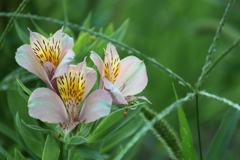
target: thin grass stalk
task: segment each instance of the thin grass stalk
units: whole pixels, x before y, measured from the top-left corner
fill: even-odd
[[[238,46],[240,42],[240,38],[239,38],[231,44],[227,49],[223,51],[221,55],[211,64],[209,68],[208,67],[204,75],[203,76],[203,77],[207,77],[205,76],[208,75],[215,66],[229,53],[237,46]]]
[[[7,25],[0,38],[0,49],[2,48],[4,39],[7,34],[11,28],[15,19],[17,18],[16,15],[23,10],[26,5],[27,4],[29,0],[23,0],[22,2],[14,13],[12,13],[16,16],[12,16]]]
[[[225,23],[228,17],[230,11],[235,1],[236,0],[229,0],[229,1],[226,8],[222,18],[216,32],[215,36],[214,36],[212,44],[211,44],[207,55],[205,64],[202,69],[202,72],[199,78],[198,77],[197,85],[197,89],[199,88],[202,83],[203,80],[206,75],[206,71],[209,66],[210,66],[212,57],[214,53],[216,50],[216,46],[218,42],[218,40],[221,34]]]

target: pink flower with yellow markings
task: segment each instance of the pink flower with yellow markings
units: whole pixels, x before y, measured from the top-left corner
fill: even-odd
[[[48,39],[38,33],[30,31],[30,45],[26,44],[18,48],[16,54],[15,58],[18,64],[32,73],[36,75],[46,83],[50,89],[56,91],[56,77],[64,74],[67,70],[68,66],[73,59],[75,55],[72,49],[74,44],[73,39],[66,34],[62,34],[63,27],[53,35],[53,37],[48,38]]]
[[[133,96],[141,92],[147,86],[148,79],[146,71],[146,67],[143,61],[139,60],[136,56],[129,56],[125,58],[120,61],[120,59],[115,47],[109,42],[105,51],[105,55],[104,62],[99,55],[92,51],[90,57],[94,63],[97,67],[100,74],[101,75],[100,88],[109,91],[113,99],[113,104],[126,104],[131,101],[138,99],[143,99],[149,102],[146,97],[141,96],[139,97],[135,97]]]
[[[49,89],[45,88],[40,88],[35,90],[30,97],[28,102],[29,112],[30,116],[31,116],[45,122],[54,123],[60,123],[60,126],[64,133],[67,134],[72,130],[80,123],[87,123],[92,122],[96,120],[109,114],[112,103],[112,99],[110,95],[107,91],[100,89],[91,93],[87,98],[86,97],[94,85],[96,81],[96,72],[91,68],[86,67],[86,63],[84,59],[84,61],[75,66],[69,66],[69,67],[66,73],[58,77],[57,78],[57,87],[59,95]],[[82,106],[82,101],[86,98],[84,104]]]

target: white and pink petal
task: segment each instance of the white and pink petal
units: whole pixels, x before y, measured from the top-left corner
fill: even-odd
[[[68,119],[68,115],[64,105],[61,99],[56,93],[49,89],[45,88],[38,88],[32,93],[29,99],[28,104],[29,111],[29,115],[34,118],[39,119],[44,122],[55,123],[66,122]]]
[[[79,116],[79,121],[82,123],[87,123],[95,121],[102,117],[107,116],[110,112],[112,103],[112,99],[108,92],[104,90],[100,89],[99,89],[90,94],[86,100],[83,106]]]

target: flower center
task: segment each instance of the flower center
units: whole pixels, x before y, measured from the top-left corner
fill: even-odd
[[[106,53],[104,61],[104,75],[109,81],[113,83],[115,82],[120,71],[120,59],[118,55],[114,57],[111,50],[110,49],[110,53]]]
[[[70,116],[73,120],[77,118],[79,106],[83,98],[86,84],[86,67],[82,66],[81,69],[77,70],[76,70],[71,67],[69,67],[68,72],[63,75],[59,77],[57,77],[57,82],[58,90],[62,99],[66,106],[70,115]]]
[[[44,37],[42,37],[42,41],[36,40],[31,44],[32,49],[39,62],[40,62],[43,67],[44,65],[44,61],[48,61],[55,65],[56,66],[58,66],[60,62],[60,56],[62,52],[62,41],[61,39],[55,40],[54,37],[50,38],[49,40]]]

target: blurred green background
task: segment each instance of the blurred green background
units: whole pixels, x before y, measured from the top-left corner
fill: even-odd
[[[227,4],[227,0],[202,0],[198,1],[180,0],[176,1],[158,0],[147,1],[145,0],[123,0],[119,1],[99,0],[52,0],[48,1],[36,0],[30,0],[22,12],[42,16],[55,18],[61,20],[67,20],[72,23],[81,24],[90,12],[92,14],[91,27],[95,27],[97,32],[100,28],[105,28],[111,22],[116,30],[128,18],[130,21],[127,32],[122,42],[140,51],[148,56],[153,58],[179,75],[194,86],[201,72],[210,45],[212,41],[221,18]],[[229,99],[239,104],[239,99],[240,87],[239,83],[240,77],[240,47],[236,47],[231,53],[222,60],[203,83],[201,89]],[[174,83],[180,98],[185,96],[190,90],[180,84],[174,79],[151,64],[145,61],[147,67],[149,82],[147,87],[140,95],[146,96],[152,103],[151,108],[159,112],[175,101],[172,85]],[[211,141],[219,126],[222,118],[229,106],[201,96],[199,100],[200,123],[202,138],[202,142],[203,156],[207,152]],[[0,50],[0,79],[2,79],[13,70],[19,67],[15,61],[14,56],[17,48],[23,44],[16,32],[14,25],[5,38],[3,47]],[[238,0],[233,7],[220,39],[213,58],[215,58],[235,40],[240,36],[240,3]],[[150,160],[161,159],[169,159],[167,153],[160,142],[156,140],[155,136],[149,131],[143,138],[135,159],[146,159]],[[183,106],[188,119],[193,136],[196,150],[198,150],[195,101],[191,101]],[[238,127],[232,138],[224,159],[238,159],[240,142],[239,136],[240,128]],[[12,118],[9,111],[6,99],[6,92],[2,89],[0,98],[1,102],[0,109],[0,121],[8,124],[14,127]],[[4,0],[0,0],[0,12],[14,12],[21,2],[20,0],[10,1]],[[61,27],[60,25],[43,21],[34,20],[41,28],[46,33],[53,33]],[[27,27],[33,31],[37,31],[30,19],[24,19],[18,18],[17,23],[22,30],[28,34]],[[176,118],[178,112],[174,111],[166,117],[170,125],[179,133],[178,122]],[[0,145],[9,150],[13,147],[10,140],[0,133]],[[0,34],[2,34],[10,18],[0,17]],[[128,55],[127,51],[117,47],[121,59]],[[103,49],[95,50],[98,53],[102,53]],[[76,37],[79,31],[73,30]]]

